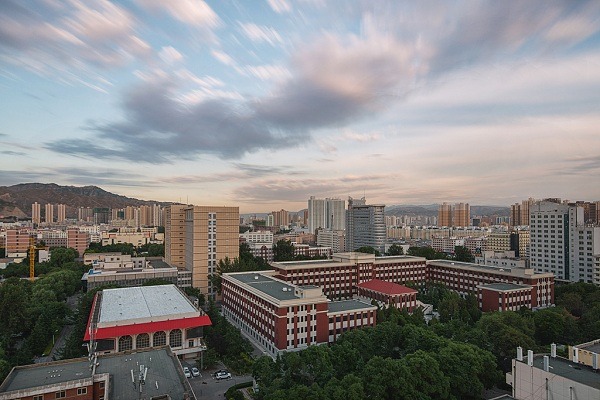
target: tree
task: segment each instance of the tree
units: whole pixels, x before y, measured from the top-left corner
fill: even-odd
[[[433,248],[428,246],[422,247],[410,247],[407,252],[407,254],[412,256],[423,257],[429,260],[436,259],[446,259],[448,258],[446,254],[442,252],[436,252]]]
[[[473,262],[475,261],[474,257],[469,249],[464,246],[455,246],[454,260],[464,262]]]
[[[376,254],[374,255],[378,257],[382,255],[381,254],[380,251],[371,246],[363,246],[358,248],[354,251],[357,252],[371,254]]]
[[[388,250],[387,253],[387,255],[391,256],[404,255],[404,252],[403,247],[397,244],[392,244]]]
[[[280,239],[273,247],[273,251],[274,261],[278,262],[285,261],[291,261],[295,259],[294,247],[290,240]]]
[[[51,249],[51,254],[49,263],[51,267],[56,268],[61,268],[64,264],[72,262],[79,256],[76,250],[72,248],[60,247],[55,248]]]

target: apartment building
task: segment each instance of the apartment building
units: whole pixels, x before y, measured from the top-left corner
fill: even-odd
[[[185,268],[185,248],[186,242],[185,231],[185,209],[189,206],[183,205],[171,205],[165,208],[165,215],[164,219],[165,227],[165,259],[167,263],[177,266],[179,268]]]
[[[311,196],[308,201],[308,211],[307,220],[309,232],[313,234],[319,229],[343,231],[346,229],[345,206],[345,201],[340,199],[334,198],[317,199],[313,196]]]
[[[184,246],[185,252],[185,268],[192,271],[192,286],[199,289],[209,298],[216,298],[217,293],[209,281],[209,275],[215,273],[218,261],[227,258],[232,259],[239,257],[239,207],[195,206],[188,206],[185,210],[185,242]]]

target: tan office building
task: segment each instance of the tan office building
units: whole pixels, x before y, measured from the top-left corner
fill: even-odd
[[[226,257],[232,260],[239,257],[239,207],[195,206],[187,206],[185,210],[185,268],[192,271],[192,286],[199,289],[209,298],[216,298],[216,293],[209,281],[209,275],[215,273],[218,262]]]
[[[185,209],[190,207],[187,205],[172,205],[165,208],[165,219],[164,223],[165,229],[165,260],[168,264],[176,266],[181,269],[185,268]]]

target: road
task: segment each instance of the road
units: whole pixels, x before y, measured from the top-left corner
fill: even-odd
[[[232,373],[232,379],[226,380],[215,380],[213,377],[213,373],[220,369],[225,369],[221,366],[217,368],[204,370],[201,377],[193,377],[188,379],[189,382],[196,396],[197,400],[224,399],[224,394],[230,387],[240,383],[252,381],[252,375],[236,375]],[[182,361],[182,366],[187,366],[191,368],[194,364]]]

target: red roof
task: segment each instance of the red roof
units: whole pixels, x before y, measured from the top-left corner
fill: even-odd
[[[367,289],[379,292],[384,294],[391,295],[408,294],[417,293],[417,290],[401,285],[391,282],[390,282],[375,279],[358,284],[358,287]]]
[[[125,335],[131,335],[176,329],[185,329],[203,326],[209,326],[212,324],[210,319],[207,315],[197,316],[198,317],[185,318],[162,321],[123,325],[110,327],[98,328],[95,333],[95,340],[119,337]],[[89,322],[84,337],[84,341],[90,341]]]

